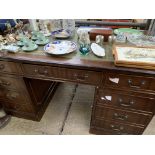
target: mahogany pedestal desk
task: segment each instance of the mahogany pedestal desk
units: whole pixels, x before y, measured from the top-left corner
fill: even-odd
[[[122,67],[115,67],[114,64],[110,48],[106,48],[106,58],[97,58],[91,52],[86,56],[81,56],[78,51],[69,55],[56,57],[45,54],[42,47],[41,47],[36,51],[29,53],[20,52],[15,54],[8,53],[5,55],[0,57],[0,103],[2,103],[5,110],[11,115],[37,121],[41,119],[52,96],[59,82],[73,82],[81,84],[87,84],[95,86],[96,89],[94,97],[94,102],[92,106],[92,112],[90,126],[90,133],[97,134],[142,134],[154,115],[155,107],[155,71]]]

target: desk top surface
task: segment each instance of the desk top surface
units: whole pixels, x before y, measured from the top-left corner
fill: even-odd
[[[102,45],[104,46],[106,54],[106,56],[101,58],[96,56],[90,51],[88,55],[85,56],[80,53],[78,49],[74,52],[66,55],[61,56],[57,56],[46,54],[43,49],[45,47],[43,46],[39,46],[39,47],[36,51],[30,52],[25,52],[21,51],[15,54],[13,53],[7,53],[0,57],[2,59],[8,60],[15,61],[30,63],[35,63],[59,66],[67,66],[79,68],[85,68],[93,70],[100,70],[107,69],[119,71],[126,71],[133,72],[144,73],[155,74],[155,71],[153,70],[148,70],[132,68],[124,67],[116,67],[114,64],[114,59],[112,53],[112,46],[110,46],[107,44]],[[77,37],[73,37],[75,38],[69,39],[77,42]],[[51,41],[53,40],[52,38]]]

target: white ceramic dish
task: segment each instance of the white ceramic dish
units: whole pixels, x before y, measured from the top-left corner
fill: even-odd
[[[100,57],[104,57],[105,55],[105,49],[103,48],[99,45],[95,43],[92,43],[91,45],[91,49],[96,56]]]

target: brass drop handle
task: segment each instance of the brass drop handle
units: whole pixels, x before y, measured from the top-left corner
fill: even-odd
[[[85,76],[79,75],[76,73],[75,72],[74,77],[77,79],[75,80],[81,81],[85,81],[86,79],[87,77],[88,79],[88,74],[83,75]]]
[[[49,71],[45,70],[42,72],[38,70],[40,69],[35,69],[34,72],[39,74],[42,75],[47,75],[49,73],[47,72]]]
[[[134,85],[132,80],[130,79],[128,79],[128,83],[131,88],[136,88],[137,89],[142,88],[140,87],[146,84],[146,82],[145,81],[141,81],[140,85]]]
[[[5,68],[4,64],[0,64],[0,70],[3,70]]]
[[[0,80],[0,85],[7,86],[11,85],[11,83],[9,82]]]
[[[132,106],[135,102],[132,100],[128,103],[123,102],[123,99],[119,98],[119,105],[124,107],[128,107]]]
[[[122,120],[126,120],[128,117],[128,115],[121,115],[117,113],[114,113],[113,116],[114,119]]]
[[[17,93],[8,93],[6,96],[11,99],[16,99],[19,94]]]
[[[112,124],[110,126],[112,130],[116,131],[120,131],[124,130],[124,126],[116,126]]]

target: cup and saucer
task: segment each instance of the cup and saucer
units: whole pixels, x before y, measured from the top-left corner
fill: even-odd
[[[23,52],[24,51],[30,52],[36,50],[38,48],[38,44],[37,46],[33,41],[29,40],[31,41],[26,42],[22,48]]]
[[[40,45],[47,45],[45,44],[49,43],[49,39],[44,36],[42,36],[38,37],[38,38],[35,42],[35,44]]]

